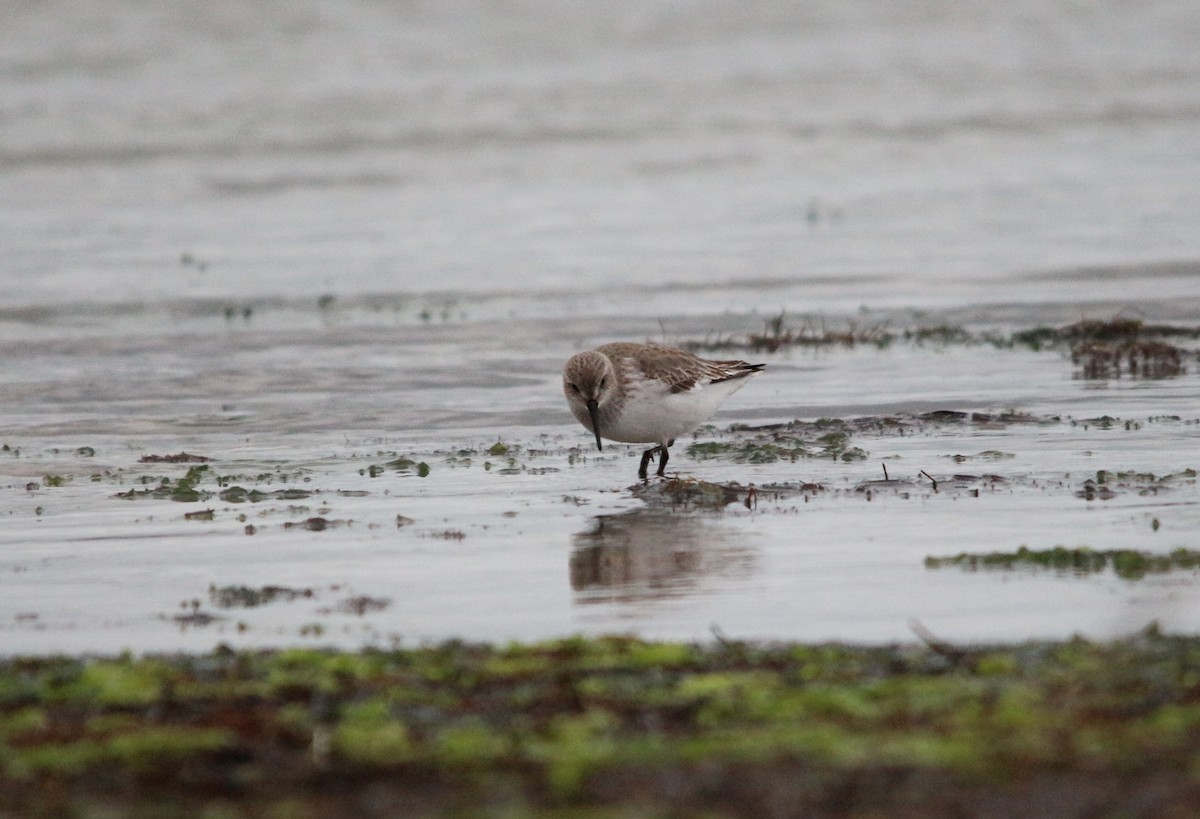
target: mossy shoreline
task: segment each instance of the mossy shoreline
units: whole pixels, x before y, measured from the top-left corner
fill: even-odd
[[[1179,816],[1200,813],[1200,637],[1167,636],[1154,629],[1105,644],[1081,640],[954,648],[938,643],[866,647],[837,644],[659,643],[620,637],[503,645],[452,643],[396,650],[239,652],[223,648],[206,655],[89,658],[25,657],[0,659],[0,816],[695,816],[927,816],[1000,815]]]

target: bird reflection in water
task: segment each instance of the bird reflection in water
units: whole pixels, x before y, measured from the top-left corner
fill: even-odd
[[[744,545],[745,534],[722,526],[716,516],[708,514],[680,514],[667,509],[647,508],[620,514],[598,516],[591,531],[574,535],[570,564],[570,580],[578,603],[629,602],[683,596],[699,592],[702,587],[718,587],[721,579],[743,579],[751,574],[757,551]]]

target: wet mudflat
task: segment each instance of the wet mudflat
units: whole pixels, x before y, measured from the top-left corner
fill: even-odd
[[[886,321],[767,319],[733,316],[678,320],[680,328],[725,326],[720,333],[681,330],[674,341],[738,353],[767,363],[767,372],[691,440],[676,442],[670,480],[635,481],[639,449],[613,445],[598,453],[569,418],[559,392],[557,365],[580,342],[572,329],[539,327],[538,342],[510,332],[511,346],[481,343],[477,323],[460,319],[380,328],[370,314],[347,312],[324,329],[304,335],[273,325],[268,309],[262,327],[214,314],[211,334],[124,338],[107,350],[88,339],[12,350],[26,357],[27,380],[11,385],[0,467],[4,474],[0,624],[7,653],[211,650],[213,645],[383,647],[456,638],[503,641],[623,633],[658,639],[709,639],[714,632],[745,639],[886,641],[912,639],[914,621],[954,641],[1121,636],[1149,625],[1184,631],[1197,622],[1194,564],[1168,558],[1193,551],[1200,518],[1193,442],[1200,433],[1194,336],[1184,324],[1141,322],[990,327]],[[1082,569],[986,556],[1054,552],[1139,555],[1158,569],[1130,573],[1119,560]],[[129,363],[132,346],[142,366],[182,374],[147,383]],[[829,338],[810,338],[820,324],[837,329]],[[60,371],[82,358],[86,363],[64,380]]]
[[[0,268],[0,653],[195,651],[325,645],[351,649],[457,638],[501,641],[631,632],[647,638],[911,640],[913,619],[951,640],[1125,635],[1148,624],[1191,631],[1197,621],[1190,571],[1124,573],[933,568],[927,558],[1066,549],[1163,555],[1196,548],[1195,423],[1200,413],[1193,336],[1120,337],[1130,323],[1193,329],[1200,317],[1195,2],[1162,0],[1151,15],[1125,5],[974,4],[944,16],[912,3],[859,10],[831,0],[794,8],[758,1],[720,9],[624,1],[601,11],[537,3],[446,8],[301,0],[270,12],[217,0],[201,8],[60,10],[54,3],[24,7],[0,28],[0,227],[7,243]],[[638,452],[615,446],[597,454],[563,408],[557,371],[569,354],[606,341],[651,339],[761,360],[768,369],[671,458],[696,499],[633,486]],[[736,487],[737,498],[716,509],[710,487]],[[1109,336],[1088,337],[1087,321],[1115,322]]]

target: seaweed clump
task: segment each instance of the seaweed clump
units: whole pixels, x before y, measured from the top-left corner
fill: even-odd
[[[1156,379],[1175,377],[1185,373],[1188,351],[1172,342],[1168,338],[1200,338],[1200,328],[1147,324],[1138,319],[1116,318],[1109,320],[1084,320],[1057,329],[1039,328],[1014,335],[1014,341],[1039,349],[1047,345],[1069,344],[1071,360],[1079,369],[1080,376],[1085,379],[1114,379],[1122,377]]]
[[[830,329],[823,320],[819,324],[810,318],[797,327],[788,326],[785,322],[786,312],[781,312],[778,316],[765,320],[762,333],[750,333],[742,340],[731,338],[707,339],[701,342],[686,342],[682,346],[690,351],[705,350],[733,350],[770,353],[797,347],[818,348],[838,346],[852,347],[863,344],[885,347],[895,340],[895,334],[882,324],[861,327],[851,322],[842,330]]]
[[[738,463],[760,464],[781,461],[796,461],[803,458],[829,458],[847,462],[867,459],[869,452],[851,444],[852,435],[869,425],[835,419],[819,419],[813,422],[795,421],[753,427],[737,426],[729,428],[736,436],[731,440],[695,442],[687,447],[686,454],[697,461],[726,458]]]
[[[763,331],[738,338],[731,337],[685,342],[682,346],[690,350],[735,350],[748,352],[771,353],[799,347],[816,348],[869,344],[883,348],[900,339],[917,345],[988,344],[1001,349],[1025,347],[1034,351],[1067,349],[1082,378],[1089,379],[1135,378],[1158,379],[1174,377],[1187,372],[1187,359],[1196,357],[1196,350],[1175,343],[1180,339],[1200,340],[1200,326],[1195,327],[1145,323],[1140,319],[1121,317],[1104,320],[1085,320],[1059,327],[1038,326],[1003,336],[990,332],[976,333],[956,325],[918,326],[899,333],[892,331],[884,323],[861,327],[850,321],[844,330],[831,330],[825,322],[808,318],[795,327],[787,322],[785,312],[765,321]]]
[[[1180,548],[1164,555],[1130,549],[1094,550],[1086,547],[1070,548],[1060,546],[1044,550],[1032,550],[1023,546],[1014,552],[961,553],[957,555],[942,557],[929,556],[925,560],[925,568],[934,569],[957,567],[968,571],[993,570],[1008,571],[1024,568],[1035,570],[1046,570],[1067,574],[1085,575],[1101,573],[1111,569],[1117,576],[1127,580],[1137,580],[1151,574],[1164,574],[1177,571],[1194,571],[1200,568],[1200,552]]]

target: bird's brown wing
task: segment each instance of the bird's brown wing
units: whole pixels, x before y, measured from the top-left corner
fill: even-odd
[[[615,343],[596,348],[616,361],[632,358],[645,376],[665,384],[672,393],[684,392],[700,385],[744,377],[760,370],[764,365],[735,360],[715,361],[701,358],[689,352],[674,348],[656,345],[625,343]]]

